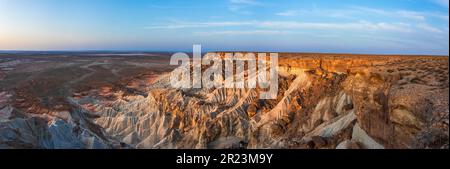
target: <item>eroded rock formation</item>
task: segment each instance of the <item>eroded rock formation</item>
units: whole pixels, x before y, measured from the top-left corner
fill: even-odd
[[[107,97],[92,91],[67,97],[67,101],[71,106],[70,111],[47,114],[29,114],[7,105],[0,107],[0,148],[200,148],[337,148],[341,149],[354,148],[380,149],[385,148],[448,148],[448,99],[448,58],[409,56],[366,56],[362,57],[330,56],[320,56],[300,57],[293,54],[282,54],[280,58],[279,71],[279,88],[277,99],[267,100],[258,99],[259,89],[228,89],[224,88],[204,89],[175,89],[169,85],[169,74],[163,74],[153,79],[151,83],[138,91],[127,87],[117,90],[108,91]],[[7,93],[0,93],[1,99],[7,100]]]

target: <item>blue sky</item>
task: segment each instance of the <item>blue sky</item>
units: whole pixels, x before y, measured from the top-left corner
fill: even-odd
[[[448,0],[276,0],[130,0],[0,0],[0,50],[114,50],[187,51],[191,49],[193,44],[201,44],[204,50],[284,51],[289,52],[320,52],[402,54],[438,54],[449,55],[449,5]]]

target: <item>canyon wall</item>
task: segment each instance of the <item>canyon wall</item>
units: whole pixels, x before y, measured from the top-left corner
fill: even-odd
[[[10,106],[1,109],[0,136],[0,148],[24,147],[29,148],[196,148],[200,149],[215,148],[328,148],[349,149],[418,148],[448,148],[448,99],[448,57],[410,56],[298,56],[294,54],[281,54],[279,60],[279,91],[276,99],[266,100],[259,99],[260,88],[250,89],[230,89],[224,88],[202,89],[176,89],[171,87],[169,81],[170,74],[161,74],[155,81],[141,89],[146,92],[130,94],[125,89],[108,92],[108,98],[93,94],[86,94],[67,97],[72,109],[67,112],[59,112],[60,116],[48,115],[31,115],[23,113]]]

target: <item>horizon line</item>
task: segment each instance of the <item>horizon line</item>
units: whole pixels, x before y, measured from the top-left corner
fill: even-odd
[[[189,53],[193,53],[192,50],[188,51],[184,50],[116,50],[112,49],[92,50],[35,50],[0,50],[0,54],[35,53],[55,53],[59,52],[74,53],[85,53],[94,52],[96,53],[101,52],[105,52],[130,53],[134,52],[139,53],[175,53],[180,52]],[[338,54],[361,55],[374,55],[387,56],[391,55],[408,56],[436,56],[449,57],[449,54],[445,55],[446,54],[418,54],[384,53],[371,53],[355,52],[351,53],[339,52],[322,52],[300,51],[295,51],[279,52],[273,51],[251,50],[206,50],[201,53],[222,52],[239,53],[237,52],[246,53],[287,53],[310,54]]]

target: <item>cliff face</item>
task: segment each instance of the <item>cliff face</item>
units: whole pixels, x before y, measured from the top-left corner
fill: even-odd
[[[94,94],[86,94],[77,98],[69,97],[72,108],[63,118],[55,118],[31,117],[25,114],[19,117],[13,108],[1,110],[3,115],[0,130],[0,145],[4,147],[20,147],[26,143],[27,147],[61,148],[66,147],[95,148],[448,148],[448,98],[448,58],[431,57],[381,56],[364,57],[328,56],[299,56],[292,54],[281,54],[279,61],[279,91],[276,99],[268,100],[259,99],[259,89],[228,89],[224,88],[204,89],[175,89],[170,86],[168,74],[161,75],[150,85],[146,86],[143,93],[127,94],[122,91],[111,92],[107,98]]]

